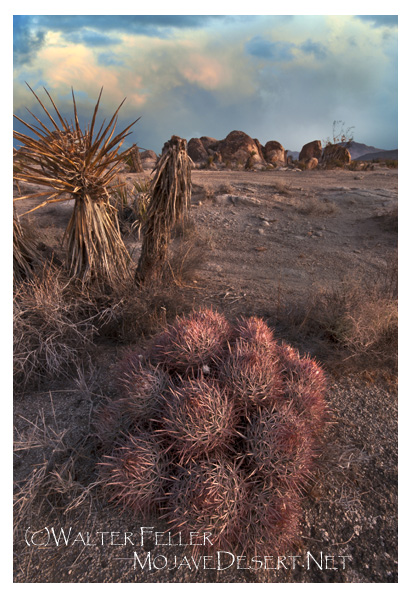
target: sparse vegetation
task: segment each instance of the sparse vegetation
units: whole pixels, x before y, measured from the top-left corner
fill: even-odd
[[[397,264],[393,261],[377,277],[351,275],[329,290],[320,290],[313,294],[302,306],[280,304],[277,314],[278,321],[288,332],[292,339],[301,340],[302,336],[316,346],[316,350],[328,367],[340,373],[352,371],[374,377],[382,376],[391,381],[395,379],[397,366],[398,309]]]
[[[46,268],[45,271],[32,276],[31,280],[16,286],[14,296],[14,313],[13,317],[14,349],[13,361],[15,385],[21,388],[52,378],[71,374],[81,363],[86,351],[90,349],[97,329],[95,325],[96,315],[92,317],[87,313],[93,306],[89,296],[84,290],[73,288],[61,272],[53,268]],[[104,315],[100,313],[99,318],[104,321]]]
[[[355,127],[354,126],[346,127],[345,123],[341,120],[333,120],[333,128],[332,139],[328,138],[323,142],[323,146],[327,146],[336,144],[343,145],[348,147],[354,139],[353,131]]]

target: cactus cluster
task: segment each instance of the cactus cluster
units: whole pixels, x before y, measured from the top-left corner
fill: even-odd
[[[97,423],[97,433],[106,451],[111,443],[111,454],[104,457],[100,467],[100,480],[110,499],[143,514],[153,510],[161,514],[172,530],[188,530],[212,533],[217,547],[237,547],[247,551],[284,551],[295,541],[298,532],[303,492],[311,476],[327,414],[324,373],[314,359],[300,356],[297,350],[276,340],[271,329],[259,318],[240,318],[232,325],[220,314],[209,308],[178,319],[154,339],[146,352],[128,355],[120,365],[118,378],[120,397],[102,410]]]

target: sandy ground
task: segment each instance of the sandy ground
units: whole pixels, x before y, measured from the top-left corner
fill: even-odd
[[[164,530],[162,521],[138,522],[101,501],[63,516],[55,509],[36,517],[16,532],[15,557],[15,582],[397,582],[397,513],[396,509],[397,427],[396,393],[381,382],[366,382],[355,375],[339,377],[329,372],[328,399],[333,411],[333,417],[319,471],[304,502],[305,511],[299,543],[292,554],[300,556],[293,569],[291,557],[279,564],[276,559],[267,561],[267,568],[243,569],[244,561],[219,571],[213,561],[203,561],[198,568],[180,560],[191,555],[190,547],[157,547],[149,541],[143,546],[100,544],[98,531],[121,531],[122,535],[113,538],[117,542],[127,530],[137,537],[141,526],[153,526],[156,531]],[[215,306],[228,314],[258,314],[271,324],[276,321],[279,303],[301,301],[322,289],[329,289],[353,274],[378,274],[387,268],[396,255],[397,234],[386,222],[397,204],[397,171],[379,166],[373,171],[358,172],[342,171],[193,172],[192,218],[204,252],[190,292],[197,303]],[[109,372],[122,348],[110,346],[102,349],[95,365],[99,372],[94,393],[85,393],[75,383],[51,381],[48,389],[15,398],[16,424],[22,431],[27,424],[21,417],[33,420],[41,407],[64,428],[75,426],[80,438],[94,401],[102,395],[114,394]],[[31,218],[40,231],[45,242],[54,248],[67,223],[71,208],[68,202],[36,212]],[[90,534],[90,545],[79,541],[66,547],[27,545],[26,526],[32,531],[43,529],[37,539],[44,539],[45,526]],[[34,455],[18,455],[15,466],[18,481],[36,462]],[[150,560],[161,554],[169,558],[166,568],[149,568]],[[128,240],[128,244],[136,260],[141,242]],[[134,550],[142,561],[149,557],[144,569],[134,562]],[[30,208],[31,202],[18,203],[20,213]],[[97,457],[87,456],[90,461],[89,470]],[[161,566],[165,559],[159,558],[156,565]],[[125,175],[131,181],[136,175]]]

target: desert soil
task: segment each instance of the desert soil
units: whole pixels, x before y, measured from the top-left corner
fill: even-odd
[[[353,374],[340,376],[335,371],[329,373],[328,398],[333,414],[318,472],[305,499],[300,539],[292,554],[300,556],[294,569],[290,557],[278,566],[276,560],[267,560],[267,569],[242,569],[248,562],[222,570],[197,568],[184,562],[179,568],[169,569],[174,563],[174,555],[191,557],[190,547],[157,547],[149,543],[143,547],[103,544],[84,546],[80,541],[63,548],[27,546],[24,529],[39,530],[47,526],[91,534],[91,542],[96,542],[98,531],[122,532],[116,542],[128,531],[138,533],[141,526],[153,526],[156,531],[164,530],[164,523],[137,521],[100,500],[64,515],[55,505],[16,531],[15,556],[15,582],[397,582],[397,402],[395,390],[378,380],[367,381]],[[378,274],[396,258],[397,233],[384,223],[397,204],[397,171],[379,166],[372,171],[310,171],[276,170],[263,172],[193,171],[192,219],[195,224],[194,234],[202,239],[203,256],[188,291],[196,305],[211,305],[223,311],[229,316],[257,314],[272,324],[277,321],[279,305],[303,302],[319,290],[330,289],[353,274]],[[16,426],[23,431],[43,408],[50,424],[56,419],[62,429],[75,427],[79,439],[85,433],[90,412],[101,397],[116,394],[109,373],[123,348],[102,347],[94,359],[94,377],[86,389],[71,381],[51,381],[49,386],[31,394],[17,395],[15,399]],[[70,215],[71,205],[67,203],[44,208],[30,216],[46,244],[56,247]],[[133,568],[133,551],[137,551],[141,560],[161,554],[170,558],[165,569]],[[36,453],[17,456],[15,467],[16,479],[21,480],[36,463]],[[128,244],[136,261],[141,243],[129,238]],[[308,552],[319,562],[323,558],[323,569],[313,562],[307,567]],[[33,202],[23,200],[18,207],[20,213],[28,209]],[[300,350],[316,352],[301,339]],[[127,174],[126,179],[131,181],[138,176]]]

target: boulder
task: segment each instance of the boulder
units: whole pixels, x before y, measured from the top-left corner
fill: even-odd
[[[299,155],[299,161],[305,162],[313,158],[320,160],[322,155],[322,145],[320,140],[316,140],[308,143],[304,145]]]
[[[265,161],[264,153],[264,149],[262,145],[257,138],[252,141],[254,141],[258,149],[258,152],[260,157],[262,161]]]
[[[262,160],[259,153],[259,149],[254,140],[249,136],[243,132],[239,131],[232,131],[227,137],[218,144],[218,150],[221,154],[223,162],[237,163],[245,165],[250,157],[253,157],[255,162],[261,162]]]
[[[201,162],[207,160],[208,153],[203,144],[200,138],[193,138],[189,140],[187,147],[187,152],[190,158],[195,162]]]
[[[216,139],[211,137],[203,136],[199,138],[201,142],[206,151],[210,150],[215,151],[216,151],[220,142]]]
[[[286,152],[283,147],[279,142],[275,141],[268,141],[264,147],[264,156],[266,161],[271,164],[282,164],[280,165],[286,164]]]
[[[320,162],[322,165],[329,166],[336,166],[348,164],[351,162],[351,157],[350,153],[347,148],[342,146],[338,144],[328,144],[323,150]]]
[[[311,158],[305,162],[306,168],[310,170],[315,169],[318,165],[318,159],[315,157],[313,157]]]
[[[157,155],[154,151],[150,150],[146,150],[142,152],[140,152],[140,157],[143,167],[143,168],[147,169],[150,168],[154,168],[156,164],[158,159]]]

